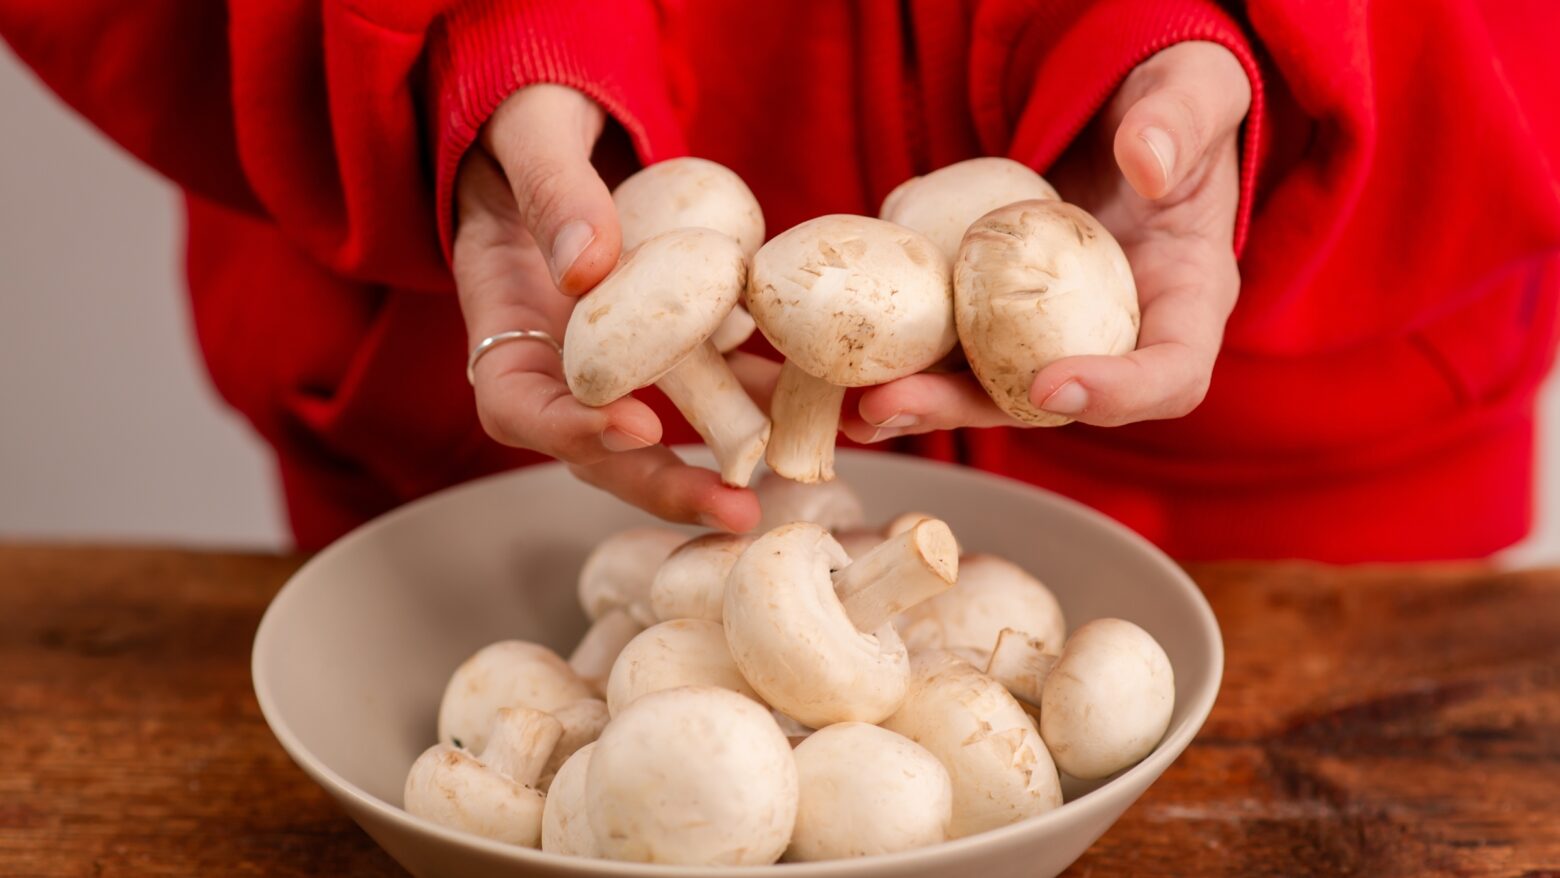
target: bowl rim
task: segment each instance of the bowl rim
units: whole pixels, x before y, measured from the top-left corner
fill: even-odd
[[[978,848],[1011,846],[1051,823],[1097,816],[1114,805],[1107,796],[1096,795],[1123,780],[1151,775],[1145,789],[1184,751],[1205,724],[1221,687],[1224,664],[1222,632],[1206,597],[1183,569],[1151,542],[1125,525],[1084,504],[1051,491],[996,474],[958,464],[892,453],[840,448],[836,453],[847,458],[876,458],[891,453],[896,464],[929,469],[954,469],[1002,493],[1031,495],[1096,524],[1141,549],[1187,597],[1207,634],[1205,657],[1214,672],[1190,693],[1186,723],[1163,738],[1143,761],[1110,778],[1089,793],[1049,811],[1006,826],[920,848],[850,859],[748,866],[698,867],[696,873],[714,878],[756,878],[782,868],[787,875],[866,874],[896,866],[926,866],[934,860],[955,860]],[[315,554],[287,578],[267,608],[257,628],[251,653],[251,683],[264,720],[291,760],[339,802],[347,801],[411,833],[458,845],[523,866],[539,866],[577,870],[579,874],[665,876],[688,874],[691,866],[633,863],[571,856],[503,843],[433,823],[364,791],[327,766],[305,747],[280,714],[264,667],[272,644],[279,640],[273,630],[286,605],[298,595],[297,580],[381,530],[433,506],[488,489],[494,483],[564,466],[558,462],[548,462],[482,477],[431,493],[394,509],[359,526]],[[702,452],[696,445],[676,448],[680,454]]]

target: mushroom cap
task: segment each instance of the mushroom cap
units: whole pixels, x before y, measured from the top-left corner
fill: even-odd
[[[756,532],[763,533],[794,521],[810,521],[830,531],[859,527],[864,521],[864,512],[860,496],[841,479],[810,483],[797,482],[769,471],[760,479],[754,489],[761,506],[761,520]]]
[[[589,822],[586,806],[586,786],[587,770],[595,744],[591,742],[572,753],[558,770],[547,793],[541,822],[540,845],[543,851],[565,855],[595,858],[602,856]]]
[[[443,694],[438,717],[438,737],[441,742],[456,743],[472,752],[481,752],[487,745],[489,732],[499,711],[504,708],[521,707],[547,712],[593,696],[591,688],[578,677],[564,660],[543,645],[510,639],[488,645],[463,662],[452,675]]]
[[[758,701],[757,694],[740,672],[732,658],[721,623],[701,619],[675,619],[654,625],[638,635],[624,648],[613,668],[607,683],[606,698],[610,714],[615,718],[634,701],[650,693],[683,686],[707,686],[725,688]]]
[[[618,532],[597,545],[583,563],[578,580],[578,596],[586,615],[593,621],[598,620],[613,609],[631,609],[637,604],[648,604],[654,573],[673,551],[688,540],[686,534],[664,528],[642,527]]]
[[[721,619],[726,578],[737,559],[753,540],[751,536],[711,532],[684,543],[672,552],[656,572],[650,589],[650,604],[657,618],[664,621],[675,619],[703,619],[718,623]]]
[[[587,772],[587,813],[603,856],[618,860],[690,865],[760,865],[774,862],[788,845],[796,815],[798,780],[790,745],[764,706],[728,690],[714,687],[682,687],[653,693],[637,700],[614,719],[594,746]]]
[[[1125,255],[1111,234],[1083,209],[1062,202],[1030,200],[1011,204],[980,217],[968,230],[953,269],[958,335],[972,371],[996,404],[1014,418],[1042,427],[1068,423],[1069,418],[1042,411],[1029,401],[1029,390],[1040,370],[1061,358],[1082,355],[1122,355],[1136,348],[1140,317],[1135,282]]]
[[[667,160],[646,167],[623,181],[612,193],[622,233],[622,246],[625,251],[662,232],[683,228],[708,228],[736,239],[746,257],[750,258],[762,245],[765,232],[764,218],[758,201],[749,188],[735,172],[715,162],[696,157],[681,157]]]
[[[709,229],[691,228],[663,232],[625,254],[616,268],[575,306],[566,329],[562,364],[570,391],[585,405],[602,406],[658,380],[709,339],[738,301],[747,278],[747,260],[735,239]]]
[[[910,178],[891,191],[882,204],[880,218],[916,230],[933,242],[951,263],[955,258],[967,229],[983,215],[1005,205],[1024,200],[1058,200],[1057,191],[1037,173],[1024,164],[1003,157],[979,157],[949,165],[925,175]]]
[[[958,340],[953,326],[948,261],[925,236],[895,224],[860,216],[828,215],[805,222],[771,239],[754,257],[747,304],[763,335],[792,363],[814,377],[842,387],[874,385],[921,371],[946,355]]]
[[[990,654],[1003,628],[1012,628],[1042,641],[1052,652],[1059,650],[1066,636],[1066,622],[1061,607],[1050,590],[1021,567],[995,555],[970,554],[960,559],[959,578],[955,587],[898,615],[894,623],[910,651],[923,649],[968,650],[984,659]]]
[[[491,743],[483,748],[480,756],[442,743],[429,748],[414,762],[403,788],[403,805],[408,812],[442,825],[512,844],[535,847],[540,839],[544,794],[530,786],[546,754],[556,743],[560,731],[558,721],[539,711],[521,708],[500,710],[488,733]]]
[[[858,631],[847,615],[834,588],[831,572],[850,563],[842,548],[821,526],[798,521],[771,531],[755,541],[739,559],[728,580],[723,615],[726,637],[739,670],[767,703],[813,729],[844,721],[880,722],[901,703],[908,681],[908,653],[889,622],[870,633]]]
[[[947,839],[952,816],[952,786],[949,774],[935,756],[921,746],[892,731],[864,723],[839,723],[814,732],[794,749],[800,793],[796,825],[786,860],[811,861],[884,854],[939,843]]]
[[[551,715],[560,724],[562,731],[543,767],[537,786],[550,794],[551,788],[562,765],[578,750],[594,742],[611,719],[606,702],[593,698],[572,703],[551,711]]]
[[[954,839],[1006,825],[1060,806],[1062,800],[1058,774],[1045,745],[1025,711],[1000,683],[953,655],[936,649],[917,652],[912,659],[912,681],[903,705],[881,725],[918,743],[937,757],[950,774],[953,787],[953,818],[949,835]]]
[[[1140,761],[1158,745],[1168,727],[1175,699],[1173,670],[1163,649],[1152,636],[1132,622],[1105,617],[1085,624],[1070,637],[1042,690],[1041,732],[1060,770],[1080,779],[1100,779]]]

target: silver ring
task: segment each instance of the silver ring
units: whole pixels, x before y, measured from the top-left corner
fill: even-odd
[[[562,353],[562,345],[549,333],[539,330],[511,330],[484,338],[473,348],[468,358],[466,369],[466,376],[471,386],[475,384],[475,366],[482,356],[498,345],[513,341],[533,341],[542,342],[552,347],[561,357]]]

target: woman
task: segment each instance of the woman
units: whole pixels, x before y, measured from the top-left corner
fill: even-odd
[[[607,188],[638,165],[690,152],[730,165],[755,189],[772,233],[823,212],[871,213],[901,180],[976,154],[1006,154],[1043,171],[1065,197],[1095,212],[1128,249],[1143,305],[1141,346],[1127,357],[1063,360],[1038,376],[1032,399],[1083,424],[1049,431],[1010,427],[967,376],[915,376],[850,398],[844,431],[854,440],[998,471],[1084,499],[1184,558],[1301,556],[1336,561],[1480,557],[1520,538],[1530,524],[1534,393],[1554,353],[1560,208],[1560,117],[1543,86],[1555,80],[1544,4],[1403,1],[1323,5],[1254,0],[1235,12],[1211,0],[725,3],[718,0],[423,0],[419,2],[36,3],[0,0],[0,32],[62,97],[187,192],[188,272],[199,339],[219,390],[276,448],[297,541],[313,548],[393,505],[475,475],[558,456],[584,480],[670,519],[742,531],[758,520],[755,498],[677,461],[662,445],[696,438],[656,393],[590,410],[568,396],[549,346],[515,343],[495,348],[477,364],[474,405],[462,371],[469,347],[502,330],[561,331],[568,308],[615,264],[620,242]],[[757,341],[734,363],[760,393],[772,372]]]

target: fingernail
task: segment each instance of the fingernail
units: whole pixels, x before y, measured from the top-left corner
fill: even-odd
[[[881,422],[871,424],[875,427],[887,429],[900,429],[910,427],[916,425],[919,419],[915,416],[901,412],[898,412]]]
[[[568,223],[562,228],[554,239],[550,263],[555,284],[561,284],[563,278],[584,251],[594,239],[595,233],[591,225],[582,220],[576,220]]]
[[[1150,127],[1142,130],[1139,135],[1159,163],[1165,188],[1169,188],[1172,182],[1171,174],[1175,161],[1174,143],[1168,134],[1160,128]]]
[[[896,438],[906,434],[906,430],[890,428],[885,426],[876,430],[873,435],[869,438],[865,444],[872,444]]]
[[[1088,404],[1088,393],[1082,385],[1075,381],[1069,380],[1052,392],[1042,403],[1040,408],[1051,413],[1070,416],[1082,413]]]
[[[648,440],[616,427],[608,427],[600,436],[601,444],[610,452],[623,452],[636,450],[648,447],[654,443]]]
[[[711,530],[728,531],[732,529],[711,513],[706,512],[698,514],[698,521],[700,525]]]

